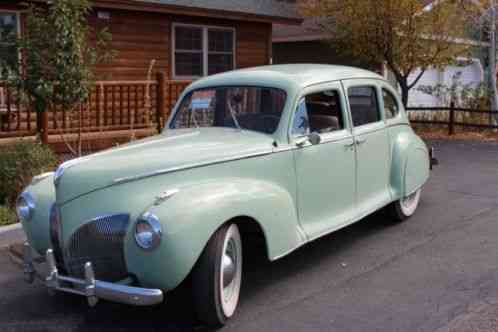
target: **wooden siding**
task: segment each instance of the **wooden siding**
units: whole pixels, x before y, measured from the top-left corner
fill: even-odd
[[[171,55],[172,49],[171,33],[172,22],[204,25],[233,27],[236,31],[236,68],[242,68],[268,64],[271,52],[268,42],[270,38],[271,25],[266,23],[258,23],[172,15],[157,13],[134,12],[119,10],[105,10],[111,15],[109,20],[98,19],[95,12],[91,15],[90,20],[92,26],[97,30],[107,28],[112,34],[111,48],[116,51],[116,56],[111,63],[98,66],[99,79],[126,80],[142,80],[146,78],[148,68],[152,59],[157,60],[154,70],[163,72],[167,79],[171,79],[172,71]]]
[[[271,56],[271,24],[266,23],[226,20],[202,17],[193,17],[158,13],[136,12],[121,10],[104,10],[110,14],[110,18],[106,20],[97,18],[97,9],[89,19],[92,26],[96,31],[106,28],[112,33],[112,41],[109,47],[115,51],[116,55],[111,63],[99,65],[97,71],[99,80],[142,80],[147,79],[147,73],[151,60],[156,59],[154,72],[162,72],[167,80],[172,80],[172,23],[183,23],[234,28],[236,32],[236,68],[244,68],[269,64]],[[164,92],[167,101],[164,106],[164,118],[168,115],[180,91],[173,91],[169,89]]]

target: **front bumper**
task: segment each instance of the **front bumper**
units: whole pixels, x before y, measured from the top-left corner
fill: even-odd
[[[135,287],[119,283],[113,283],[96,280],[91,261],[84,265],[85,279],[79,279],[59,274],[52,249],[48,249],[45,256],[45,261],[47,264],[47,276],[42,276],[35,267],[35,264],[43,262],[43,259],[33,259],[32,250],[28,243],[25,243],[24,248],[23,262],[25,279],[28,283],[32,283],[36,276],[45,281],[45,283],[50,292],[60,291],[80,295],[86,297],[90,306],[95,306],[99,299],[136,306],[148,306],[161,303],[164,299],[163,292],[158,289],[151,289]]]

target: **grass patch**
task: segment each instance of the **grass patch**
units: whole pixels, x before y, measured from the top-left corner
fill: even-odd
[[[16,215],[14,211],[5,206],[0,206],[0,226],[3,226],[10,225],[18,222]]]

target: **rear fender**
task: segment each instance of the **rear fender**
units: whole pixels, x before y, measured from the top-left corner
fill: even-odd
[[[430,167],[429,152],[425,143],[411,130],[402,131],[395,133],[392,138],[392,148],[391,185],[392,197],[396,200],[401,198],[409,194],[422,187],[429,178]]]

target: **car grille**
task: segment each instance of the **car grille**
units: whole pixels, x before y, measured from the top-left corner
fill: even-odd
[[[51,207],[49,219],[49,229],[51,245],[53,250],[56,261],[57,266],[60,271],[64,273],[65,272],[63,256],[62,247],[61,237],[62,231],[62,225],[60,221],[60,215],[59,210],[55,202]]]
[[[65,257],[66,267],[70,275],[80,278],[84,278],[84,263],[91,262],[94,268],[96,278],[105,281],[117,281],[126,278],[128,274],[124,257],[124,239],[129,222],[130,215],[126,214],[117,214],[115,215],[101,216],[86,223],[77,230],[71,237],[66,247]]]

